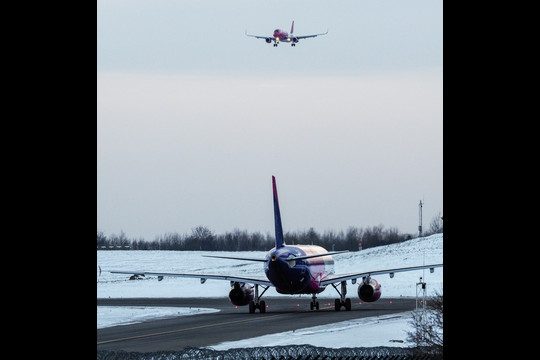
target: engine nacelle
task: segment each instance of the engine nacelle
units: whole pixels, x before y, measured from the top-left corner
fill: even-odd
[[[234,282],[234,284],[231,288],[229,295],[230,300],[234,305],[241,306],[247,305],[251,301],[252,301],[254,297],[253,292],[253,288],[250,284],[244,283]]]
[[[379,282],[374,279],[368,278],[359,285],[358,290],[358,295],[361,300],[365,302],[372,302],[376,301],[380,298],[381,294],[381,286]]]
[[[266,43],[271,43],[272,40],[269,38],[267,38],[265,39]]]
[[[299,39],[295,37],[292,38],[293,43],[298,43],[299,41]]]

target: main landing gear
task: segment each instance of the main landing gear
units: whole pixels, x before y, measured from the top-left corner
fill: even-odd
[[[266,306],[265,301],[260,300],[265,291],[269,288],[269,286],[265,287],[261,285],[264,289],[264,290],[259,297],[258,290],[258,284],[255,284],[255,295],[254,297],[255,301],[253,301],[253,300],[249,302],[249,313],[254,313],[256,309],[259,309],[260,313],[265,313],[266,311]]]
[[[260,313],[265,313],[266,307],[265,302],[263,301],[258,302],[257,305],[253,300],[249,302],[249,313],[255,313],[255,309],[259,309]]]
[[[294,47],[297,45],[295,43],[291,43],[291,46]],[[273,46],[276,47],[278,46],[278,43],[274,43]]]
[[[332,284],[331,285],[333,286],[340,296],[340,299],[335,299],[335,311],[340,311],[342,306],[345,307],[346,312],[351,310],[351,302],[350,298],[345,297],[347,292],[346,285],[346,281],[342,281],[341,284],[341,292],[338,290],[336,285]]]
[[[317,300],[315,292],[313,295],[312,293],[312,300],[310,304],[310,310],[315,310],[313,309],[319,310],[319,302]]]

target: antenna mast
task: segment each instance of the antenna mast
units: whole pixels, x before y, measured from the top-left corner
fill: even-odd
[[[422,207],[423,205],[422,200],[420,200],[419,205],[419,225],[418,229],[419,231],[419,237],[422,237]]]

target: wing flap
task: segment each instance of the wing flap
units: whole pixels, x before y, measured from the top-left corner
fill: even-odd
[[[141,271],[110,270],[107,272],[119,274],[140,275],[147,276],[170,277],[174,277],[197,278],[207,280],[207,279],[218,280],[222,280],[240,282],[244,282],[261,285],[268,286],[273,286],[271,282],[267,280],[261,278],[253,277],[246,277],[236,276],[217,274],[204,274],[182,273],[151,272]]]
[[[386,274],[393,276],[394,273],[401,272],[428,269],[432,272],[434,271],[434,268],[443,266],[443,264],[434,264],[430,265],[425,265],[409,267],[390,269],[378,270],[366,272],[334,275],[329,276],[321,280],[320,285],[327,285],[339,282],[370,276]]]

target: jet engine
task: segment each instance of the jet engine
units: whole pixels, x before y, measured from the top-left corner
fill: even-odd
[[[267,38],[265,39],[266,43],[271,43],[272,40],[269,38]]]
[[[253,288],[250,284],[244,283],[234,282],[229,293],[229,297],[231,302],[235,305],[240,306],[248,305],[250,301],[252,301],[254,297],[253,292]]]
[[[358,290],[358,295],[361,300],[365,302],[372,302],[376,301],[380,298],[381,294],[381,289],[380,291],[381,285],[375,279],[367,278],[359,285]]]
[[[298,43],[299,41],[299,39],[295,37],[292,38],[293,43]]]

